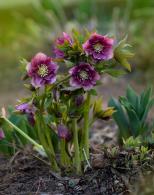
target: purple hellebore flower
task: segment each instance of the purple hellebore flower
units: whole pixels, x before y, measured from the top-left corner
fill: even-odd
[[[69,70],[70,76],[71,74],[70,84],[71,86],[76,87],[83,87],[84,90],[90,90],[96,83],[96,81],[100,79],[100,75],[95,71],[94,67],[87,63],[83,62],[81,63],[80,64],[75,66]]]
[[[5,137],[5,135],[2,129],[0,129],[0,140],[4,139]]]
[[[57,128],[58,130],[58,135],[60,139],[65,139],[63,140],[69,141],[71,138],[71,134],[66,126],[62,124],[59,124]]]
[[[15,107],[18,112],[19,110],[22,114],[26,114],[29,122],[33,127],[35,123],[34,115],[35,111],[35,108],[32,104],[28,103],[23,103],[21,104],[20,104]]]
[[[84,50],[87,55],[92,56],[93,59],[96,60],[108,60],[112,58],[113,58],[113,49],[114,39],[112,38],[108,38],[110,37],[100,35],[96,33],[93,33],[89,39],[90,40],[88,40],[82,45]]]
[[[63,36],[58,38],[56,41],[56,49],[55,47],[54,52],[56,56],[56,58],[64,58],[65,54],[64,51],[63,51],[57,46],[63,46],[65,44],[69,45],[70,46],[71,46],[73,42],[71,38],[67,33],[63,32]]]
[[[31,61],[27,66],[27,68],[28,76],[32,78],[31,84],[35,87],[41,87],[45,85],[54,83],[56,80],[56,75],[58,68],[57,64],[53,62],[51,57],[49,57],[42,53],[39,53],[35,55]]]
[[[56,41],[56,44],[59,45],[64,45],[62,44],[67,43],[71,45],[72,45],[72,39],[71,38],[67,33],[63,32],[63,36],[58,38]]]
[[[64,52],[57,48],[56,49],[55,47],[54,52],[56,56],[56,58],[60,58],[60,59],[64,58],[65,55]]]

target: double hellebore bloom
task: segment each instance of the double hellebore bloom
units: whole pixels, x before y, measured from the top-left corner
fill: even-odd
[[[95,60],[108,60],[112,58],[113,58],[113,49],[114,39],[112,38],[108,38],[110,37],[100,35],[96,33],[93,33],[89,39],[90,40],[88,40],[83,44],[83,48],[86,54],[90,56]]]
[[[75,66],[69,70],[70,76],[71,74],[70,84],[71,86],[76,87],[80,87],[84,89],[85,90],[90,90],[96,83],[96,81],[100,79],[100,75],[95,71],[94,67],[87,63],[84,62],[80,63],[81,64]]]
[[[0,129],[0,140],[4,139],[5,137],[5,135],[2,129]]]
[[[20,104],[16,106],[16,110],[22,113],[22,114],[26,114],[29,122],[33,127],[35,123],[34,115],[35,111],[35,110],[34,106],[32,104],[28,103],[24,103]]]
[[[58,68],[57,64],[53,62],[51,58],[42,53],[37,53],[39,54],[36,54],[29,64],[28,63],[27,68],[28,76],[32,78],[31,84],[35,87],[41,87],[45,85],[54,83],[56,80],[56,75]]]
[[[57,128],[58,132],[58,137],[61,139],[65,139],[63,140],[69,141],[71,138],[71,134],[66,126],[62,124],[59,124]]]
[[[71,38],[67,33],[63,32],[63,36],[58,38],[56,41],[56,47],[54,51],[54,52],[56,56],[56,58],[64,58],[65,54],[64,51],[62,51],[60,47],[65,46],[63,47],[71,46],[73,42]]]

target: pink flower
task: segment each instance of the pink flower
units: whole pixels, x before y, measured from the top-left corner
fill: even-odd
[[[108,60],[112,58],[113,58],[113,49],[114,39],[112,38],[108,38],[110,37],[100,35],[96,33],[93,33],[89,39],[90,40],[88,40],[83,44],[83,48],[86,54],[90,56],[95,60]]]
[[[54,83],[56,80],[56,75],[58,68],[57,64],[52,61],[52,58],[49,57],[42,53],[37,53],[39,54],[36,54],[29,64],[28,63],[27,68],[28,76],[32,78],[31,83],[34,87],[41,87],[45,85]]]
[[[63,36],[58,38],[56,42],[57,45],[62,45],[66,43],[70,44],[71,46],[72,42],[72,39],[71,38],[67,33],[63,32]]]
[[[56,58],[64,58],[65,57],[65,53],[61,47],[65,47],[64,48],[72,46],[72,45],[73,42],[71,38],[67,33],[63,32],[63,36],[58,38],[56,41],[56,46],[54,50],[54,52],[56,56]]]

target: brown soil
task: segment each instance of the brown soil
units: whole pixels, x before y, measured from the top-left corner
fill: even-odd
[[[91,163],[93,168],[86,171],[83,176],[61,176],[51,171],[49,167],[28,152],[19,152],[13,157],[9,159],[1,155],[0,158],[0,195],[124,195],[131,194],[131,191],[134,191],[134,183],[138,180],[139,176],[147,166],[139,164],[135,165],[130,162],[131,152],[119,152],[114,158],[109,156],[106,152],[97,153],[96,150],[94,151]],[[151,163],[150,161],[145,164]],[[150,171],[150,168],[147,169]]]

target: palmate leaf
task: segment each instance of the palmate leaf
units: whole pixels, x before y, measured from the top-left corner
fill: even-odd
[[[131,66],[129,62],[128,63],[128,59],[133,57],[134,55],[133,53],[129,51],[128,47],[130,47],[130,45],[126,44],[127,37],[127,35],[124,39],[119,42],[114,51],[114,57],[117,62],[118,62],[129,71],[131,71]]]

